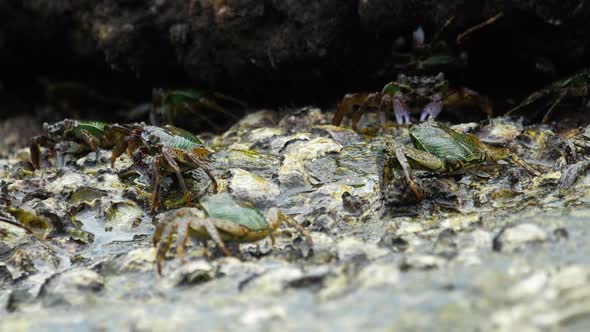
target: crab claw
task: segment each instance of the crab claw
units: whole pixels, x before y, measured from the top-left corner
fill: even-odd
[[[435,119],[440,113],[442,110],[442,101],[440,96],[439,95],[435,95],[432,99],[432,101],[425,106],[421,114],[420,118],[420,122],[422,122],[426,120],[430,117],[431,119]]]
[[[410,114],[407,107],[403,101],[399,98],[394,98],[393,103],[393,107],[394,113],[396,120],[399,125],[407,124],[411,124],[410,118]]]

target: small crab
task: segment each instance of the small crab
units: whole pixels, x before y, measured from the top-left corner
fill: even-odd
[[[491,102],[486,98],[467,88],[451,89],[442,72],[435,76],[407,76],[402,74],[398,75],[398,80],[385,85],[381,92],[346,94],[338,105],[338,110],[333,119],[333,125],[339,125],[345,117],[351,117],[352,127],[356,131],[358,122],[368,109],[373,108],[380,112],[388,109],[392,109],[398,124],[411,124],[410,113],[414,113],[421,109],[420,121],[424,121],[429,118],[435,119],[444,107],[476,107],[489,116],[492,114]]]
[[[313,247],[313,242],[308,232],[292,219],[284,214],[277,208],[271,208],[266,212],[266,217],[258,210],[234,199],[227,193],[210,196],[201,202],[202,210],[195,208],[182,208],[168,212],[159,223],[153,237],[153,245],[157,247],[156,262],[158,273],[161,273],[161,263],[170,247],[174,234],[176,234],[176,249],[179,260],[183,263],[185,249],[189,235],[200,239],[206,249],[206,241],[211,238],[226,256],[231,256],[231,252],[227,248],[224,242],[229,241],[241,243],[254,242],[270,237],[273,247],[275,243],[274,234],[283,222],[289,223],[306,237],[309,245]]]
[[[190,194],[186,183],[182,175],[183,172],[199,168],[203,169],[210,179],[213,186],[213,191],[217,191],[217,183],[207,164],[211,152],[205,147],[201,140],[194,135],[182,129],[171,126],[158,127],[141,124],[127,126],[128,134],[113,148],[110,166],[114,167],[117,158],[126,151],[134,156],[134,161],[143,165],[147,164],[151,176],[155,183],[150,212],[154,213],[160,203],[160,189],[162,175],[175,174],[182,189],[187,206],[191,204]]]
[[[384,165],[382,177],[385,187],[392,181],[392,169],[402,167],[408,185],[419,201],[422,195],[412,176],[412,168],[415,168],[450,174],[480,167],[483,162],[496,162],[500,160],[508,160],[522,167],[530,174],[537,176],[539,172],[519,157],[506,148],[493,147],[482,143],[472,134],[467,135],[456,132],[442,123],[428,121],[410,128],[410,137],[414,147],[410,147],[391,143],[386,147],[384,157]]]
[[[112,125],[97,121],[79,121],[70,119],[66,119],[52,124],[44,123],[44,134],[33,138],[29,148],[30,154],[31,162],[35,169],[39,169],[41,156],[40,147],[44,147],[50,149],[52,154],[56,154],[56,165],[59,169],[65,165],[65,155],[71,154],[75,155],[99,150],[97,148],[112,148],[118,143],[118,139],[124,134],[125,129],[116,124]]]
[[[506,115],[509,115],[515,112],[542,100],[546,100],[546,106],[550,104],[543,117],[542,123],[547,123],[552,112],[562,103],[566,101],[579,103],[581,109],[590,109],[590,104],[587,99],[590,93],[590,68],[587,68],[575,74],[561,80],[556,81],[549,86],[532,93],[527,97],[517,106],[507,112]]]
[[[186,129],[198,130],[207,129],[212,129],[216,131],[221,131],[229,119],[238,120],[238,116],[229,109],[243,108],[247,105],[244,102],[232,97],[220,93],[202,89],[180,90],[173,90],[153,89],[152,95],[153,99],[153,106],[150,112],[150,120],[153,125],[162,125],[167,124],[181,126]]]

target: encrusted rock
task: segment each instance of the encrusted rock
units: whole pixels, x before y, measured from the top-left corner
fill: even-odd
[[[314,160],[328,153],[338,153],[343,147],[330,138],[318,137],[309,141],[289,146],[287,151],[284,155],[284,159],[278,173],[278,178],[281,185],[289,187],[310,185],[310,180],[305,169],[305,162]]]
[[[228,188],[230,193],[236,198],[253,204],[258,207],[264,207],[272,205],[272,204],[280,193],[278,185],[253,173],[237,168],[229,169],[231,176],[228,182]]]
[[[47,280],[41,289],[39,295],[45,305],[50,306],[62,304],[75,305],[80,305],[95,301],[96,293],[104,289],[105,281],[103,277],[94,271],[82,268],[75,268],[57,274]]]
[[[526,224],[520,224],[513,226],[509,226],[501,230],[496,236],[493,241],[493,249],[497,251],[511,250],[526,244],[545,241],[548,237],[547,232],[535,224],[524,223]]]

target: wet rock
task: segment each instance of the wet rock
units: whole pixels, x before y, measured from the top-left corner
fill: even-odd
[[[13,254],[5,261],[12,269],[12,278],[16,280],[17,279],[39,272],[35,267],[33,260],[29,254],[25,251],[21,249],[16,249]]]
[[[279,294],[290,284],[302,278],[304,274],[300,268],[292,266],[286,266],[270,270],[259,276],[253,278],[246,284],[242,286],[242,291],[253,292],[257,294]]]
[[[276,128],[259,128],[250,131],[244,138],[245,140],[250,142],[254,142],[253,148],[257,147],[257,145],[260,146],[262,142],[267,141],[277,136],[283,135],[284,131],[280,129]]]
[[[341,197],[344,209],[351,213],[356,215],[360,214],[365,206],[366,206],[367,202],[359,196],[350,194],[348,191],[343,193]]]
[[[292,288],[304,288],[314,290],[318,290],[322,287],[323,281],[326,277],[334,273],[331,267],[325,266],[318,266],[304,272],[302,276],[296,279],[289,281],[287,285]]]
[[[97,293],[103,290],[105,283],[104,278],[94,271],[82,268],[76,268],[59,273],[48,279],[43,285],[40,291],[39,295],[46,306],[64,305],[82,305],[90,302],[94,302]]]
[[[0,263],[0,289],[7,289],[13,282],[13,277],[5,263]]]
[[[228,189],[231,195],[240,200],[252,203],[258,208],[271,206],[280,193],[278,185],[257,175],[241,169],[234,168],[229,170],[231,175],[228,181]]]
[[[509,251],[521,246],[531,243],[538,242],[542,242],[547,240],[548,236],[545,230],[534,224],[521,224],[513,226],[509,226],[501,230],[496,236],[493,241],[493,250],[498,251]]]
[[[338,259],[343,262],[352,261],[357,261],[374,260],[374,259],[388,254],[388,250],[381,248],[376,245],[363,242],[357,239],[350,237],[349,237],[337,242],[336,246],[337,254]]]
[[[66,171],[61,175],[49,182],[46,188],[49,192],[56,194],[60,194],[70,192],[75,190],[81,186],[88,186],[87,178],[83,175],[76,172],[70,171]]]
[[[561,172],[561,176],[559,179],[559,188],[571,188],[578,178],[587,172],[588,169],[590,169],[590,160],[585,160],[572,165],[566,165]]]
[[[319,185],[327,183],[334,182],[335,176],[338,166],[337,161],[330,156],[326,156],[306,162],[305,163],[305,169],[308,176],[306,177],[311,185]]]
[[[242,261],[234,257],[227,257],[221,262],[220,262],[218,270],[219,275],[232,277],[241,276],[241,277],[245,276],[248,281],[251,276],[258,275],[262,274],[270,268],[265,265],[258,264],[251,262]]]
[[[559,240],[567,240],[569,237],[569,233],[567,229],[562,227],[561,227],[553,230],[553,234],[556,239]]]
[[[397,267],[392,264],[372,263],[363,268],[360,272],[357,278],[359,283],[362,288],[370,288],[375,287],[390,286],[395,285],[399,283],[400,276],[400,272]]]
[[[537,295],[540,292],[545,288],[549,280],[550,276],[545,272],[540,272],[532,275],[524,279],[518,283],[507,290],[507,296],[510,300],[515,302],[523,299],[524,298]]]
[[[247,144],[247,146],[239,145],[233,145],[225,149],[219,151],[214,154],[214,161],[211,166],[211,169],[225,169],[238,168],[249,172],[253,172],[259,176],[266,178],[271,178],[276,172],[279,166],[279,160],[277,156],[273,154],[257,150],[251,150]]]
[[[279,122],[278,127],[283,128],[289,133],[306,132],[314,125],[322,124],[326,124],[328,120],[325,113],[324,113],[318,108],[309,107],[305,107],[291,112],[282,118]]]
[[[253,112],[246,115],[233,126],[242,130],[249,130],[263,128],[272,127],[277,124],[278,120],[278,115],[276,111],[270,110],[262,110]],[[228,133],[234,132],[231,128]]]
[[[458,244],[457,243],[457,233],[453,230],[447,228],[440,232],[438,236],[434,245],[434,251],[439,254],[448,254],[456,252]]]
[[[577,320],[582,319],[590,314],[590,302],[588,282],[590,275],[586,268],[579,266],[568,266],[558,270],[551,269],[537,272],[525,277],[509,289],[508,297],[511,301],[508,306],[493,312],[488,321],[481,325],[483,329],[507,330],[517,327],[521,330],[539,330],[556,329],[574,324]]]
[[[305,169],[305,163],[316,159],[328,153],[338,153],[343,147],[331,139],[319,137],[306,142],[290,145],[285,153],[281,166],[278,172],[278,179],[282,186],[291,187],[310,185],[311,181]]]
[[[212,264],[204,260],[196,260],[198,261],[193,261],[183,264],[177,269],[172,272],[167,278],[167,282],[174,286],[184,286],[200,284],[211,280],[215,277],[216,269]]]
[[[155,248],[138,248],[127,253],[123,259],[121,260],[120,265],[116,270],[122,273],[129,272],[147,272],[155,271],[155,262],[156,252]]]
[[[414,222],[406,221],[402,221],[399,225],[398,230],[397,228],[396,234],[401,236],[415,233],[419,233],[423,231],[424,230],[424,226],[422,224]]]
[[[352,188],[348,186],[339,184],[328,184],[319,188],[313,193],[308,196],[304,204],[307,206],[320,206],[324,208],[324,212],[335,212],[343,210],[343,205],[342,196],[344,192],[352,191]]]
[[[459,231],[468,228],[474,224],[481,222],[481,216],[475,212],[470,214],[463,214],[450,218],[444,220],[440,222],[442,227],[447,227],[448,230]]]
[[[400,264],[399,268],[403,271],[412,269],[425,270],[439,268],[447,263],[446,259],[440,256],[432,255],[420,255],[414,254],[414,255],[405,256],[404,260]]]
[[[499,144],[504,144],[512,141],[518,137],[523,130],[522,119],[520,121],[516,122],[508,118],[493,118],[489,124],[483,127],[477,137],[484,143]]]
[[[286,309],[281,306],[273,306],[269,308],[254,309],[250,309],[245,312],[240,316],[239,320],[240,324],[247,327],[251,326],[256,327],[269,321],[279,320],[284,320],[287,315]]]
[[[396,252],[403,252],[407,250],[410,245],[408,241],[401,237],[393,233],[387,233],[378,241],[378,246],[385,248],[391,249]]]
[[[364,142],[364,139],[355,131],[351,129],[342,127],[340,126],[327,125],[323,126],[317,126],[312,128],[311,131],[312,134],[330,138],[334,140],[338,143],[344,147],[347,146]]]

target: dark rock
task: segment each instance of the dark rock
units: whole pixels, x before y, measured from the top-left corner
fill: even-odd
[[[547,240],[547,232],[535,224],[524,223],[526,224],[511,225],[504,228],[497,234],[493,240],[492,249],[495,251],[509,251],[527,244],[538,242],[542,242]]]
[[[404,239],[403,238],[392,233],[387,233],[378,241],[378,246],[384,248],[389,248],[395,251],[400,252],[404,252],[409,246],[409,242]]]
[[[553,234],[556,239],[561,240],[567,240],[569,237],[569,233],[567,229],[562,227],[554,229]]]
[[[153,85],[185,84],[190,81],[216,88],[271,100],[306,98],[330,99],[346,90],[366,84],[380,86],[406,65],[393,55],[392,50],[411,51],[411,32],[422,26],[426,43],[449,22],[440,39],[455,49],[464,49],[469,57],[469,66],[477,68],[467,76],[484,86],[496,81],[489,78],[511,77],[542,78],[581,67],[588,54],[590,7],[578,1],[539,0],[535,1],[508,1],[488,0],[474,4],[461,0],[446,1],[444,6],[435,6],[429,0],[315,1],[266,1],[246,0],[202,1],[173,0],[154,2],[105,0],[98,2],[86,0],[77,1],[53,0],[25,1],[7,0],[0,3],[0,72],[17,76],[75,76],[94,74],[95,81],[116,82],[127,89],[141,90],[148,99]],[[459,38],[461,33],[499,14],[496,20]],[[9,81],[5,86],[16,86],[17,81]],[[118,90],[116,86],[110,86],[111,92]],[[501,88],[510,89],[513,82]]]

